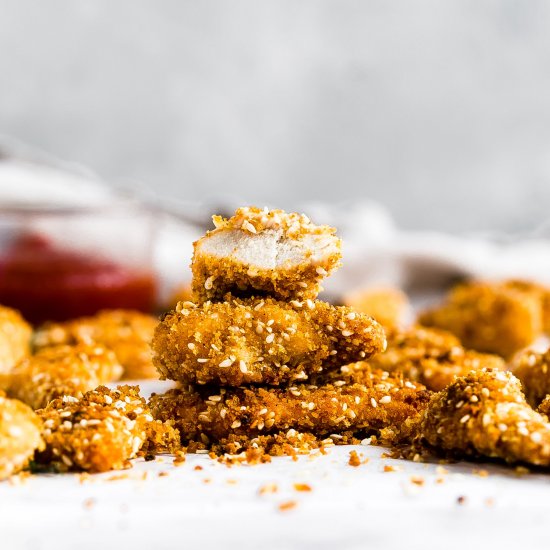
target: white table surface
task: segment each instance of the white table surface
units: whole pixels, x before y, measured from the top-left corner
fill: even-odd
[[[171,456],[161,456],[155,462],[134,461],[133,469],[90,476],[83,480],[79,474],[30,476],[20,484],[0,482],[0,550],[41,550],[133,548],[145,549],[198,548],[278,549],[289,548],[323,549],[396,548],[494,548],[548,547],[550,514],[550,476],[540,472],[519,476],[513,469],[498,465],[460,463],[443,466],[449,473],[442,473],[437,464],[422,464],[382,457],[384,448],[368,446],[341,446],[331,448],[326,456],[301,456],[296,462],[287,457],[275,457],[269,464],[226,466],[204,455],[188,455],[185,464],[175,467]],[[349,453],[353,449],[370,461],[357,467],[348,465]],[[272,483],[277,485],[278,493],[259,495],[260,487]],[[312,492],[296,492],[294,483],[305,483],[311,486]],[[293,509],[281,512],[279,505],[291,501],[297,502]],[[160,388],[159,383],[143,385],[144,394]],[[421,487],[410,480],[418,475],[425,481]],[[383,472],[385,464],[395,466],[399,471]],[[481,469],[489,472],[485,478],[475,472]]]

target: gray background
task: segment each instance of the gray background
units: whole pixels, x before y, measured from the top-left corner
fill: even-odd
[[[550,197],[550,2],[530,1],[301,1],[61,0],[57,1],[0,0],[0,131],[63,158],[88,165],[110,181],[139,182],[160,195],[196,200],[239,196],[239,200],[288,207],[307,199],[342,202],[371,198],[386,204],[401,227],[442,229],[452,231],[529,230],[546,220]]]

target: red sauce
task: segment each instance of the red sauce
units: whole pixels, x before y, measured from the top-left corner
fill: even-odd
[[[61,321],[85,315],[91,315],[102,309],[123,308],[134,309],[145,312],[152,312],[155,306],[157,285],[154,275],[149,271],[136,270],[96,256],[60,249],[46,239],[38,235],[25,235],[14,242],[0,257],[0,303],[20,310],[24,317],[31,322],[37,324],[49,320]]]

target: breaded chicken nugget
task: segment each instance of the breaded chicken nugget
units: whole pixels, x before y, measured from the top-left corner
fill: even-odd
[[[18,312],[8,307],[0,306],[0,374],[9,372],[11,368],[30,352],[30,343],[32,331],[31,327],[22,317]]]
[[[274,384],[306,379],[312,374],[337,368],[341,365],[366,358],[384,349],[386,343],[383,329],[377,322],[346,307],[336,307],[320,301],[293,302],[288,303],[265,299],[234,300],[222,303],[206,303],[198,307],[191,303],[181,303],[175,311],[166,315],[157,328],[152,344],[155,363],[162,377],[186,383],[206,384],[211,383],[234,386],[252,383]]]
[[[156,370],[152,363],[150,344],[158,320],[153,316],[130,310],[104,310],[94,316],[81,318],[61,323],[54,323],[46,324],[37,331],[34,338],[34,346],[38,349],[54,345],[66,344],[71,345],[82,343],[90,345],[101,345],[113,351],[124,370],[122,379],[135,379],[158,378]]]
[[[471,373],[464,377],[459,378],[444,390],[433,395],[419,422],[417,432],[421,440],[428,443],[434,449],[451,452],[459,456],[481,456],[499,458],[512,463],[520,462],[535,465],[550,466],[550,425],[545,417],[535,411],[528,405],[522,392],[520,381],[510,373],[494,370],[484,370]]]
[[[48,465],[61,472],[79,470],[95,472],[126,468],[130,459],[135,457],[147,438],[148,425],[153,421],[146,404],[139,394],[139,386],[120,386],[115,391],[101,386],[96,389],[85,393],[81,399],[67,396],[55,399],[37,413],[44,421],[43,437],[46,444],[45,450],[37,454],[36,459],[39,463]]]
[[[464,349],[457,338],[449,332],[435,329],[427,329],[419,326],[415,326],[408,329],[390,331],[387,336],[388,340],[388,346],[386,351],[371,358],[368,363],[374,368],[378,368],[391,372],[399,372],[411,380],[420,382],[432,390],[439,391],[449,384],[458,376],[464,376],[472,370],[478,370],[484,368],[496,368],[502,370],[506,367],[504,361],[500,356],[479,353],[474,351]]]
[[[4,479],[26,467],[37,449],[43,448],[43,441],[41,437],[42,421],[27,405],[17,400],[9,399],[0,392],[0,480]]]
[[[365,314],[377,320],[380,324],[386,328],[397,328],[401,327],[405,324],[407,316],[411,308],[407,295],[399,289],[395,288],[365,288],[345,294],[343,298],[343,303],[348,306],[352,307],[357,311]]]
[[[540,299],[530,291],[503,283],[470,282],[455,287],[441,306],[424,312],[418,317],[421,325],[449,330],[458,337],[464,346],[482,352],[495,353],[504,357],[509,357],[514,353],[532,343],[542,332],[542,312]]]
[[[91,390],[102,384],[118,380],[123,372],[122,368],[113,352],[100,346],[92,346],[85,344],[78,344],[74,346],[54,346],[40,350],[36,354],[21,361],[7,376],[6,391],[10,397],[19,399],[34,409],[44,408],[54,398],[66,396],[81,397],[84,392]]]
[[[519,353],[513,360],[510,365],[510,369],[513,373],[521,382],[528,402],[534,407],[538,406],[550,391],[550,348],[545,353],[539,353],[531,350],[527,350]]]
[[[324,385],[298,384],[285,388],[252,387],[229,388],[191,387],[169,390],[166,394],[152,396],[149,403],[154,416],[163,421],[173,422],[184,440],[199,438],[220,440],[232,434],[254,436],[292,429],[311,432],[320,435],[349,431],[376,432],[386,427],[398,425],[407,418],[416,414],[426,405],[430,394],[424,387],[385,372],[350,366],[341,371],[324,376]]]
[[[233,217],[226,220],[217,215],[213,218],[216,228],[194,243],[194,254],[192,262],[194,300],[201,303],[207,301],[220,301],[229,292],[239,297],[267,295],[283,300],[299,299],[315,299],[320,290],[320,281],[340,265],[341,251],[341,242],[335,235],[335,229],[327,226],[316,226],[304,215],[275,210],[259,209],[251,206],[237,209]]]

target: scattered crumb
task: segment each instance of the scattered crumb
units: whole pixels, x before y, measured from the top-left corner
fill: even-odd
[[[295,483],[294,485],[294,489],[299,492],[311,492],[312,490],[311,486],[309,484],[303,483]]]
[[[486,498],[484,502],[487,507],[493,507],[495,503],[494,499],[489,497],[490,498]]]
[[[199,471],[203,470],[203,467],[199,465],[196,465],[194,468],[195,471]]]
[[[211,481],[211,478],[204,478],[203,481],[204,484],[208,484],[211,483],[212,479]]]
[[[296,508],[296,507],[298,503],[295,501],[287,501],[280,504],[279,503],[278,509],[283,512],[284,511],[288,511],[293,509]]]
[[[457,504],[462,505],[466,504],[467,500],[467,497],[462,495],[457,498]]]
[[[446,482],[444,481],[446,481],[444,477],[438,477],[438,479],[437,477],[435,481],[436,483],[437,484],[442,484]]]
[[[158,477],[167,477],[169,474],[170,473],[165,471],[161,471],[158,473]]]
[[[235,485],[239,482],[235,479],[227,479],[226,482],[229,485]]]
[[[392,472],[396,472],[401,470],[401,468],[400,467],[387,464],[383,466],[383,472],[387,473]]]
[[[95,506],[96,502],[97,501],[93,498],[87,498],[83,503],[83,507],[88,510],[93,508]]]
[[[485,469],[482,469],[474,468],[472,471],[473,474],[480,477],[488,477],[489,475],[489,471]]]
[[[277,484],[273,483],[269,483],[260,487],[259,492],[258,490],[259,495],[272,494],[276,493],[278,492],[278,488]]]
[[[177,467],[178,467],[184,464],[186,460],[185,452],[180,450],[179,450],[175,452],[175,457],[173,460],[173,465]]]
[[[81,484],[82,484],[90,480],[91,479],[91,475],[89,473],[85,472],[78,474],[78,479],[80,483]]]
[[[449,470],[445,468],[442,466],[438,465],[436,468],[436,473],[439,475],[445,475],[449,474]]]
[[[129,479],[130,477],[131,476],[127,473],[122,473],[124,474],[117,474],[109,476],[106,480],[107,481],[116,481],[120,480]]]
[[[425,479],[421,476],[411,476],[410,478],[410,482],[414,484],[419,486],[423,486],[425,483]]]
[[[358,454],[355,450],[351,450],[349,454],[349,459],[348,463],[350,466],[357,467],[361,465],[361,460]]]

